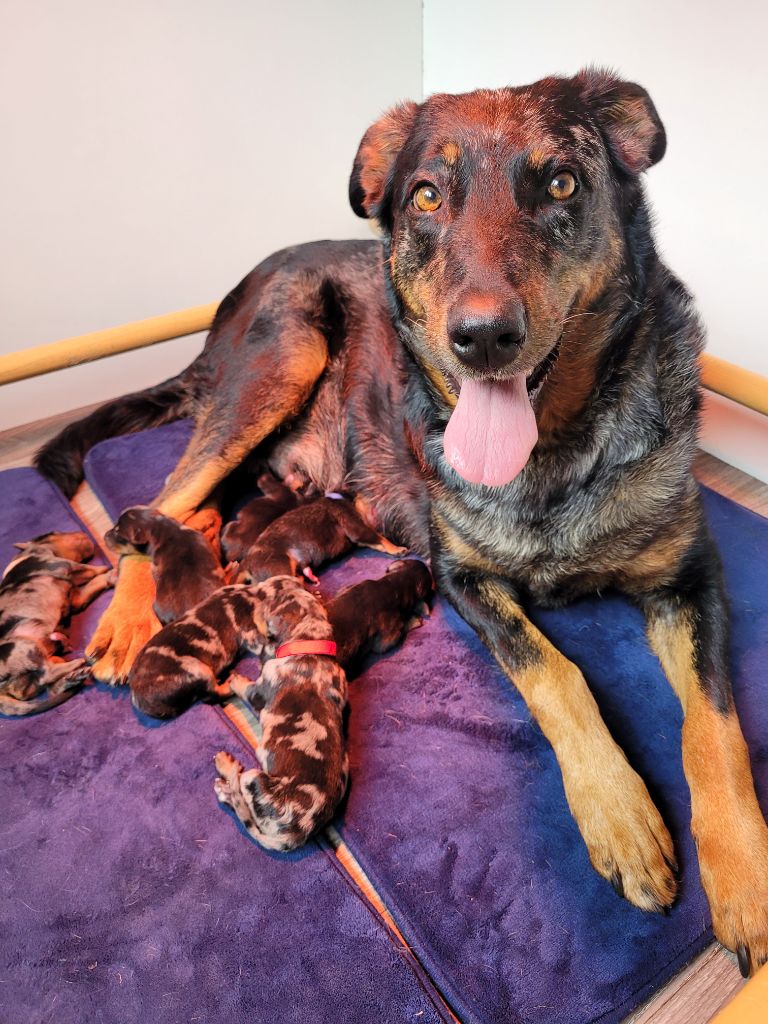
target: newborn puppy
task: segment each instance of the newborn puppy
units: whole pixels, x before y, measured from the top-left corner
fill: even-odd
[[[281,641],[274,656],[267,660],[256,683],[239,676],[232,681],[232,691],[249,703],[259,715],[261,734],[257,756],[261,767],[247,770],[224,750],[218,753],[214,762],[219,775],[213,786],[220,802],[231,806],[252,838],[265,848],[278,851],[294,850],[331,819],[348,784],[348,760],[344,745],[343,714],[347,698],[346,676],[333,654],[332,630],[322,605],[292,577],[277,577],[254,589],[276,587],[274,594],[266,603],[268,633]]]
[[[347,553],[357,544],[390,554],[405,554],[407,549],[396,546],[366,524],[348,499],[323,497],[285,513],[266,528],[241,561],[241,570],[238,580],[245,582],[258,582],[276,575],[295,575],[302,572],[314,582],[318,582],[311,569]]]
[[[369,652],[382,653],[402,642],[407,632],[422,625],[422,617],[429,617],[428,600],[433,591],[433,582],[429,568],[422,561],[411,559],[390,562],[384,576],[347,587],[328,603],[327,611],[337,646],[337,658],[347,673]]]
[[[147,553],[152,561],[152,575],[157,589],[153,608],[161,623],[166,624],[180,618],[189,610],[225,584],[226,576],[209,542],[202,533],[185,526],[155,510],[142,506],[136,506],[123,512],[114,527],[105,534],[105,543],[118,554]]]
[[[219,683],[219,676],[245,650],[260,656],[267,639],[266,627],[262,609],[262,593],[245,585],[231,585],[220,588],[177,620],[166,625],[148,641],[137,657],[128,678],[134,706],[140,711],[152,717],[164,719],[176,717],[198,700],[217,700],[230,695],[229,683]]]
[[[296,507],[300,503],[301,497],[270,473],[264,473],[259,477],[257,483],[263,495],[247,503],[238,513],[235,519],[227,524],[221,533],[221,545],[224,562],[240,562],[248,551],[256,542],[266,527],[287,511]]]
[[[69,648],[62,627],[71,614],[80,611],[112,583],[109,566],[86,566],[82,561],[93,556],[95,548],[90,538],[81,532],[47,534],[15,545],[23,553],[9,564],[0,583],[0,713],[7,715],[24,715],[37,713],[58,705],[71,697],[90,672],[83,658],[65,662],[59,655]],[[33,700],[47,687],[49,695],[42,700]]]

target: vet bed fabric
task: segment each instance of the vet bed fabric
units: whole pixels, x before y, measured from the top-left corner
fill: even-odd
[[[293,856],[269,856],[255,846],[214,797],[212,756],[225,747],[250,766],[255,759],[218,709],[200,705],[179,720],[161,725],[137,718],[126,691],[92,685],[62,706],[33,718],[0,720],[0,853],[2,958],[0,962],[0,1021],[123,1024],[134,1021],[199,1022],[219,1024],[335,1024],[339,1021],[411,1020],[433,1024],[448,1018],[425,991],[430,987],[336,865],[334,857],[314,843]],[[64,498],[32,469],[0,473],[0,553],[11,558],[10,541],[55,529],[82,529]],[[79,631],[87,637],[96,616],[84,613],[92,621]]]
[[[641,614],[619,596],[581,601],[557,612],[535,612],[533,618],[563,652],[583,668],[611,731],[646,782],[674,837],[682,872],[679,900],[668,917],[647,914],[627,904],[594,872],[567,806],[555,757],[521,699],[501,673],[474,632],[439,598],[429,624],[409,636],[403,647],[371,663],[351,687],[350,748],[353,787],[337,827],[377,889],[409,943],[458,1016],[467,1024],[518,1021],[534,1024],[611,1024],[620,1021],[708,943],[712,933],[689,831],[690,804],[680,756],[681,710],[646,642]],[[768,522],[712,492],[703,491],[706,512],[724,562],[732,610],[732,661],[735,693],[764,811],[768,808],[768,587],[762,566],[768,563]],[[152,499],[144,486],[142,446],[152,451],[152,473],[169,472],[186,440],[178,424],[172,436],[169,427],[100,444],[89,457],[88,478],[114,516],[125,504]],[[383,572],[387,560],[370,552],[354,556],[323,574],[324,592]],[[121,504],[111,504],[112,474],[121,476]],[[125,465],[131,465],[132,487],[126,478]]]

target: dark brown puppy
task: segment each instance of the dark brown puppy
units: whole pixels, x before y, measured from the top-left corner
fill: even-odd
[[[180,618],[187,611],[225,584],[226,576],[208,540],[200,532],[184,526],[155,510],[142,506],[136,506],[123,512],[114,527],[105,534],[105,543],[119,555],[147,553],[152,561],[152,573],[156,590],[153,608],[161,623],[166,624]]]
[[[368,652],[382,653],[401,643],[409,630],[422,626],[422,618],[429,615],[428,600],[434,589],[431,574],[424,562],[414,559],[392,561],[381,578],[362,581],[346,588],[327,603],[327,612],[337,646],[337,658],[348,675]]]
[[[240,562],[250,548],[254,546],[262,533],[272,522],[300,503],[302,497],[276,478],[273,474],[265,473],[260,476],[257,482],[263,495],[253,499],[240,509],[235,519],[226,524],[221,534],[221,542],[222,554],[225,562]]]
[[[262,263],[222,301],[202,355],[181,375],[152,390],[110,403],[48,444],[39,456],[40,469],[71,493],[81,475],[83,451],[105,436],[192,414],[196,433],[157,501],[164,512],[184,518],[256,447],[280,477],[294,472],[323,491],[346,489],[357,495],[374,528],[431,557],[437,586],[476,629],[521,693],[558,756],[567,798],[596,870],[636,905],[651,910],[671,906],[676,892],[673,843],[647,789],[607,730],[579,668],[558,652],[526,615],[527,603],[553,604],[615,586],[633,597],[647,617],[648,638],[685,710],[682,745],[701,875],[718,939],[737,952],[744,973],[768,959],[768,829],[760,810],[729,681],[727,609],[718,557],[709,537],[691,470],[700,404],[698,358],[704,339],[690,296],[656,254],[641,176],[665,151],[665,131],[645,89],[595,69],[568,78],[546,78],[529,86],[432,97],[395,108],[372,125],[361,142],[350,181],[351,204],[359,215],[379,220],[384,242],[319,243],[285,250]],[[100,677],[124,679],[134,637],[148,619],[151,579],[139,563],[124,567],[115,600],[93,639]]]
[[[408,550],[393,544],[363,521],[351,502],[343,498],[324,497],[287,512],[265,529],[241,561],[238,581],[243,582],[256,582],[266,580],[273,576],[304,574],[316,583],[312,568],[348,553],[356,544],[389,554],[404,554]]]
[[[87,566],[82,562],[93,557],[96,548],[90,538],[82,532],[51,533],[15,545],[23,553],[9,564],[0,583],[0,714],[16,716],[34,714],[55,706],[70,698],[90,673],[84,658],[63,661],[60,655],[69,649],[64,631],[69,616],[83,609],[112,582],[108,566]],[[43,699],[34,700],[46,688],[49,694]]]

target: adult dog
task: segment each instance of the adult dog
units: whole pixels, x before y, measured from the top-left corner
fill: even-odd
[[[667,908],[676,897],[675,862],[671,838],[646,788],[606,729],[580,670],[561,655],[525,616],[526,601],[551,604],[614,586],[636,599],[647,617],[649,639],[684,707],[683,752],[701,873],[719,940],[737,952],[743,973],[768,959],[768,830],[759,808],[728,678],[727,613],[718,559],[708,535],[691,471],[700,399],[697,362],[703,336],[688,293],[656,255],[640,175],[665,153],[665,131],[645,89],[590,69],[570,79],[548,78],[526,87],[433,97],[393,109],[367,130],[349,182],[352,207],[382,227],[384,242],[322,242],[285,250],[262,263],[222,301],[202,354],[177,379],[110,404],[62,433],[39,453],[39,468],[71,494],[80,478],[83,451],[102,437],[188,416],[196,418],[194,437],[156,502],[163,512],[184,520],[247,454],[258,448],[276,474],[310,481],[321,490],[351,489],[374,528],[431,557],[437,586],[481,635],[518,689],[556,752],[568,801],[598,872],[632,903],[649,911]],[[150,629],[151,581],[147,564],[126,559],[113,603],[89,648],[97,677],[121,682]]]

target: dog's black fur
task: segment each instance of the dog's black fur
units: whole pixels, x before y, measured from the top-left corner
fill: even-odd
[[[202,355],[179,378],[110,405],[68,430],[39,453],[39,468],[71,493],[88,445],[120,428],[136,429],[186,414],[197,418],[194,438],[158,500],[164,512],[181,518],[191,513],[225,474],[255,448],[278,474],[308,479],[320,490],[352,490],[374,528],[422,553],[431,552],[436,584],[478,631],[526,700],[559,757],[567,796],[597,870],[638,906],[653,910],[671,905],[676,889],[671,839],[644,785],[607,732],[579,670],[554,649],[525,616],[525,602],[553,604],[616,586],[636,599],[647,616],[649,638],[686,710],[683,751],[701,872],[719,939],[739,953],[743,971],[768,959],[768,839],[731,695],[727,659],[727,611],[716,553],[709,538],[691,471],[700,402],[697,362],[703,335],[687,291],[656,255],[640,174],[664,154],[665,132],[646,90],[601,71],[588,71],[569,79],[549,78],[523,88],[437,96],[395,108],[370,128],[360,145],[349,188],[354,210],[380,221],[384,242],[319,243],[287,250],[263,262],[222,301]],[[447,463],[442,444],[458,391],[469,381],[508,382],[525,374],[539,439],[523,471],[503,487],[469,484]],[[131,646],[106,618],[94,640],[97,676],[124,679]],[[485,365],[478,357],[480,335],[489,339]],[[124,592],[144,571],[134,564]]]

